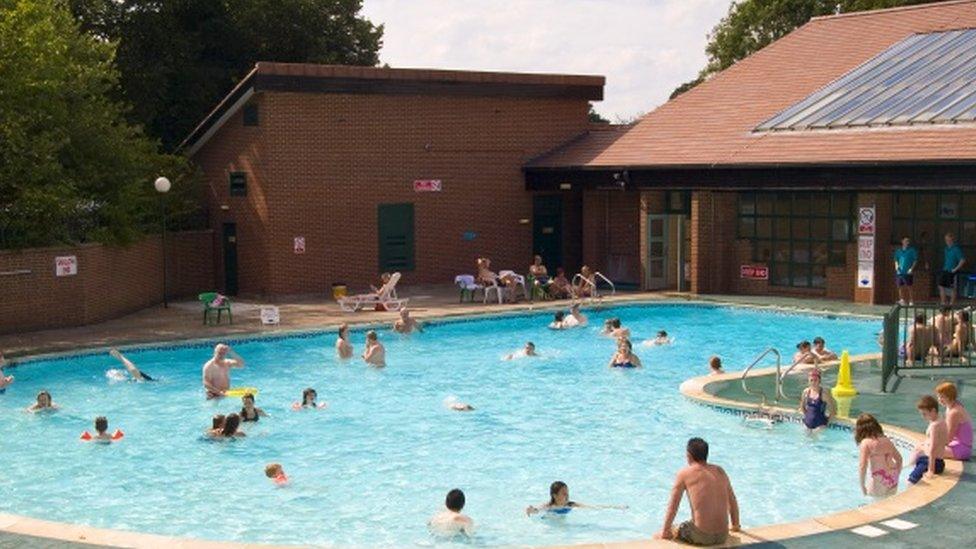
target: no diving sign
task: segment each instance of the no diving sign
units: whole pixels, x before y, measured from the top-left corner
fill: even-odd
[[[871,206],[867,207],[858,207],[858,234],[867,235],[871,235],[875,234],[876,218],[875,206]]]

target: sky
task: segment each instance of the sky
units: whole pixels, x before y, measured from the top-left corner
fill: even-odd
[[[614,122],[627,121],[665,102],[675,86],[694,78],[705,63],[706,34],[725,15],[732,0],[364,0],[363,14],[375,24],[386,24],[380,61],[394,67],[595,74],[606,76],[605,99],[595,104],[596,110]]]

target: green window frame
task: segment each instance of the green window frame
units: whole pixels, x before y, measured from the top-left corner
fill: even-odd
[[[743,192],[738,195],[737,237],[752,242],[752,261],[766,263],[770,268],[770,285],[806,288],[826,288],[826,267],[846,265],[847,246],[854,238],[853,222],[856,203],[855,194],[846,192],[827,193],[799,192]]]
[[[231,172],[229,175],[229,196],[247,196],[247,174],[244,172]]]

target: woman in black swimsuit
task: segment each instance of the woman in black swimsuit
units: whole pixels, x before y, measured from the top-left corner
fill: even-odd
[[[240,413],[241,421],[246,422],[257,422],[261,416],[267,416],[267,413],[263,409],[255,407],[255,399],[253,394],[247,392],[242,398],[243,407]]]

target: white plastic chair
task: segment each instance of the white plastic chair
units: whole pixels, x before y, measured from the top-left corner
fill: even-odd
[[[503,270],[499,272],[499,278],[512,277],[515,281],[516,287],[520,287],[524,298],[528,299],[529,295],[526,286],[526,281],[524,276],[516,273],[510,270]]]
[[[491,284],[483,287],[484,293],[484,298],[483,302],[487,303],[489,296],[490,292],[494,291],[497,297],[498,303],[502,305],[503,301],[502,288],[498,284],[498,280],[494,279]]]
[[[463,275],[457,275],[454,280],[456,286],[458,286],[460,290],[459,302],[463,302],[466,292],[469,296],[473,302],[475,293],[479,290],[484,290],[485,288],[481,285],[476,283],[474,275],[465,274]]]
[[[401,277],[401,273],[397,272],[392,274],[390,280],[377,293],[361,294],[341,298],[337,301],[341,309],[346,312],[356,312],[368,306],[371,307],[378,305],[384,310],[389,311],[398,311],[406,305],[409,299],[401,299],[393,297],[396,286]]]

